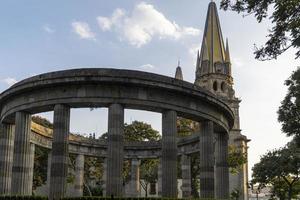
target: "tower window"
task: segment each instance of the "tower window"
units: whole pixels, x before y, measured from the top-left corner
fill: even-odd
[[[226,83],[224,82],[222,82],[221,86],[221,90],[224,92],[226,89]]]
[[[218,89],[218,85],[217,81],[214,81],[213,86],[214,91],[217,91]]]

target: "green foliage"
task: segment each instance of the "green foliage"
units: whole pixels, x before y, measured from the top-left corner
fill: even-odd
[[[40,116],[36,115],[35,115],[33,116],[32,117],[32,121],[38,124],[47,128],[53,129],[53,123],[52,123],[48,120]]]
[[[225,10],[229,9],[241,13],[254,14],[259,24],[263,19],[268,18],[272,20],[273,26],[269,31],[268,40],[265,45],[259,48],[256,48],[255,54],[257,59],[263,60],[270,59],[275,59],[284,52],[291,47],[293,47],[297,50],[296,54],[296,58],[300,58],[300,8],[300,1],[298,0],[234,0],[221,0],[221,8]],[[272,13],[268,12],[273,9]]]
[[[230,197],[230,199],[233,200],[238,200],[240,196],[240,192],[239,189],[235,189],[231,192]]]
[[[281,122],[282,126],[282,131],[288,135],[289,136],[294,136],[299,148],[300,148],[300,68],[298,68],[291,76],[288,80],[285,81],[285,85],[288,86],[288,91],[284,99],[281,103],[281,105],[278,111],[278,121]]]
[[[88,187],[84,187],[83,194],[85,196],[87,196],[91,194],[93,197],[98,196],[103,196],[103,189],[100,187],[89,187],[89,192],[87,188]]]
[[[279,197],[283,195],[290,199],[295,195],[300,193],[300,190],[296,191],[296,187],[295,186],[299,184],[300,164],[299,149],[294,146],[293,144],[289,144],[289,145],[281,149],[270,151],[261,157],[260,162],[254,165],[253,170],[252,178],[253,177],[252,183],[259,183],[261,187],[268,185],[272,185],[273,194]],[[284,194],[281,193],[284,192]]]
[[[240,149],[233,145],[229,145],[228,154],[228,164],[230,168],[230,173],[234,174],[238,173],[241,169],[244,163],[245,164],[247,161],[247,154],[246,152],[242,152],[241,149]]]
[[[45,184],[45,183],[47,179],[47,168],[48,156],[49,150],[46,149],[37,145],[35,147],[34,164],[33,183],[33,190],[42,185]]]
[[[138,141],[157,141],[161,139],[161,137],[159,134],[159,132],[153,129],[150,124],[145,123],[140,121],[134,121],[130,124],[125,123],[124,126],[124,140],[133,142],[133,141],[137,142]],[[102,134],[101,139],[107,139],[107,133],[103,133],[105,134]]]
[[[0,194],[0,200],[45,200],[49,199],[47,197],[39,196],[1,196]]]
[[[142,122],[138,121],[134,121],[130,124],[126,124],[125,122],[124,133],[125,141],[158,141],[161,137],[159,134],[159,132],[155,130],[149,124]]]
[[[103,176],[103,165],[102,167],[103,160],[102,158],[98,158],[94,157],[85,156],[84,171],[85,169],[84,175],[84,179],[88,182],[94,181],[99,184],[100,181],[102,176]]]
[[[182,137],[190,135],[194,133],[195,131],[195,122],[189,119],[181,118],[177,118],[177,135],[180,137]]]
[[[160,198],[162,197],[155,198],[151,197],[145,198],[144,197],[140,198],[122,197],[113,197],[115,198],[108,197],[66,197],[61,200],[112,200],[110,199],[119,200],[176,200],[179,198]],[[214,200],[216,199],[208,198],[197,198],[196,200]],[[194,200],[190,198],[187,199],[183,198],[179,200]],[[225,200],[227,199],[222,199]]]
[[[158,166],[159,162],[157,159],[145,159],[141,161],[140,168],[140,176],[142,180],[143,178],[143,183],[142,181],[140,182],[143,189],[145,190],[146,196],[147,198],[148,193],[147,189],[149,184],[152,183],[156,183],[157,181],[158,176],[157,174],[158,170]]]

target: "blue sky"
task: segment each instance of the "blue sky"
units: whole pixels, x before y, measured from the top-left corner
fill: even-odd
[[[0,8],[0,92],[6,89],[13,83],[30,76],[51,71],[83,67],[109,67],[148,71],[174,77],[178,59],[180,59],[184,77],[186,81],[194,82],[196,52],[201,43],[207,8],[209,1],[189,0],[157,0],[147,1],[129,0],[125,1],[83,0],[46,1],[34,0],[2,0]],[[250,170],[253,165],[266,150],[282,146],[289,140],[281,133],[276,112],[286,92],[284,82],[299,65],[299,61],[295,60],[293,50],[286,53],[277,60],[265,62],[255,61],[253,54],[253,47],[254,43],[261,45],[266,39],[267,30],[272,27],[269,21],[258,24],[253,16],[243,17],[232,12],[219,11],[221,25],[224,37],[228,37],[230,49],[236,93],[242,100],[240,111],[242,132],[250,139],[249,158]],[[107,109],[97,109],[91,112],[87,109],[72,109],[71,130],[75,132],[88,133],[95,132],[99,134],[107,130]],[[126,123],[135,120],[142,120],[151,123],[153,127],[160,131],[161,127],[161,114],[127,110],[125,116]],[[52,114],[48,113],[43,115],[51,118]]]

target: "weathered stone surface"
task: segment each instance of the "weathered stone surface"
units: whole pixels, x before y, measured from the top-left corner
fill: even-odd
[[[227,105],[210,93],[205,90],[190,83],[172,78],[155,74],[137,71],[110,69],[87,69],[85,68],[55,72],[44,74],[21,81],[0,95],[0,104],[2,105],[0,113],[1,120],[8,121],[13,120],[12,117],[16,111],[26,110],[31,113],[36,113],[46,111],[51,111],[54,104],[66,104],[72,107],[84,107],[107,106],[113,102],[121,104],[126,108],[139,109],[158,112],[164,112],[164,110],[174,110],[180,116],[200,121],[204,119],[208,119],[214,121],[218,127],[216,128],[229,130],[232,126],[233,122],[233,115],[232,111]]]
[[[29,182],[26,184],[28,184],[28,188],[31,188],[32,191],[33,181],[34,165],[35,148],[35,144],[30,143],[32,144],[30,144],[29,155],[29,159],[28,163],[29,161],[28,167],[29,165]]]
[[[139,168],[140,164],[140,160],[136,159],[131,159],[131,165],[130,178],[129,187],[128,196],[131,197],[138,197],[140,192],[140,170]]]
[[[13,162],[12,175],[12,182],[11,193],[14,195],[32,195],[32,189],[31,184],[27,184],[30,182],[30,161],[29,163],[30,157],[30,135],[31,115],[27,113],[23,112],[17,112],[16,115],[15,135],[14,150]]]
[[[200,194],[200,198],[214,198],[215,189],[214,182],[214,146],[213,142],[214,132],[213,126],[214,126],[212,121],[203,121],[205,122],[201,122],[200,143]]]
[[[108,153],[107,172],[106,195],[109,196],[113,195],[118,197],[122,196],[123,187],[122,168],[123,170],[124,141],[123,137],[124,131],[124,110],[121,104],[113,104],[109,106],[108,117],[108,150],[107,148]]]
[[[0,124],[0,194],[7,195],[11,194],[11,183],[12,173],[13,159],[14,141],[15,133],[15,129],[14,125],[8,124]]]
[[[229,197],[229,172],[227,160],[228,160],[228,134],[226,133],[216,133],[215,136],[216,136],[215,151],[215,180],[215,195],[217,199],[228,199]]]
[[[54,108],[54,118],[53,123],[54,125],[52,151],[51,160],[50,189],[49,199],[58,199],[64,197],[66,189],[66,180],[68,172],[68,163],[69,159],[68,146],[69,124],[70,124],[70,109],[68,105],[57,104]]]
[[[181,157],[181,161],[182,179],[182,187],[181,185],[182,193],[182,197],[185,198],[190,198],[191,196],[191,161],[190,156],[183,154]]]
[[[75,166],[75,179],[74,192],[74,196],[77,197],[81,197],[83,194],[83,190],[84,184],[83,186],[84,180],[84,162],[85,158],[84,155],[80,154],[79,153],[76,157]]]
[[[161,196],[162,194],[162,158],[159,158],[158,171],[158,177],[157,186],[158,196]]]
[[[177,197],[177,156],[199,152],[202,160],[200,178],[203,197],[213,197],[214,189],[214,172],[211,168],[211,160],[213,152],[213,145],[211,132],[227,132],[233,125],[233,113],[226,104],[208,92],[187,82],[159,75],[136,71],[107,69],[79,69],[43,74],[20,82],[0,95],[0,118],[6,123],[16,121],[17,127],[15,132],[24,133],[15,139],[23,144],[14,150],[17,161],[14,165],[14,171],[22,175],[22,180],[16,190],[22,193],[31,193],[31,184],[24,185],[24,174],[29,173],[27,178],[31,179],[30,147],[29,143],[30,139],[33,144],[43,146],[47,148],[52,148],[51,170],[50,181],[50,199],[63,197],[65,192],[69,149],[73,153],[101,157],[107,157],[106,195],[122,196],[123,187],[121,174],[123,163],[123,158],[162,158],[162,166],[160,171],[162,175],[161,186],[158,190],[164,197]],[[70,107],[86,107],[102,106],[109,107],[108,144],[102,142],[96,143],[85,141],[72,141],[70,147],[68,143]],[[129,108],[160,112],[163,116],[162,130],[163,138],[161,142],[153,143],[124,143],[123,138],[124,108]],[[54,129],[53,146],[48,134],[30,134],[30,122],[26,117],[31,115],[23,113],[24,109],[31,114],[53,109],[54,104]],[[177,115],[197,121],[209,120],[203,123],[203,130],[199,138],[193,137],[176,141],[176,119]],[[223,188],[219,195],[225,195]],[[81,188],[80,182],[76,187]],[[25,119],[19,121],[20,116]],[[183,188],[187,189],[185,182]],[[38,133],[41,130],[35,129]],[[49,91],[49,87],[54,88]],[[20,165],[23,161],[25,165]]]
[[[177,196],[177,143],[176,139],[177,133],[177,129],[176,125],[177,119],[177,115],[175,111],[165,111],[162,115],[162,196],[165,197],[176,198]]]

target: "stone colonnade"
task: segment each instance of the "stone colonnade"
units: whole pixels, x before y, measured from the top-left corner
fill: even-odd
[[[31,115],[24,112],[16,112],[15,125],[9,124],[1,124],[0,135],[0,194],[8,194],[31,195],[32,191],[33,164],[34,162],[34,145],[30,143],[30,133]],[[228,198],[229,194],[228,188],[229,182],[229,175],[227,163],[228,143],[228,138],[227,133],[214,133],[214,125],[212,121],[201,122],[200,143],[200,196],[203,198],[217,198],[221,199]],[[66,187],[66,181],[68,166],[68,142],[70,118],[70,108],[66,105],[59,104],[54,106],[54,122],[52,150],[48,158],[48,166],[52,167],[48,170],[47,181],[49,188],[49,199],[57,199],[65,195]],[[123,166],[124,150],[124,142],[123,138],[124,128],[124,107],[119,104],[110,104],[108,112],[108,135],[107,158],[104,159],[104,193],[107,196],[123,196],[122,170]],[[167,110],[162,113],[162,153],[158,170],[158,193],[165,197],[177,198],[177,143],[176,139],[177,133],[176,123],[177,117],[177,113],[171,110]],[[191,163],[189,155],[181,155],[182,185],[183,197],[191,197]],[[75,167],[75,196],[81,196],[83,192],[84,155],[77,155]],[[136,197],[139,196],[139,169],[140,161],[137,159],[131,159],[131,165],[130,196]]]

